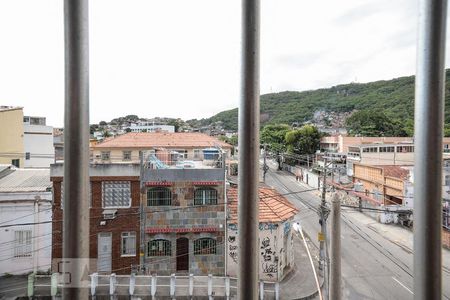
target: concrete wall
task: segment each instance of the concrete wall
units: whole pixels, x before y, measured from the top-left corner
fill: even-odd
[[[0,276],[7,274],[12,274],[16,275],[29,273],[35,271],[47,272],[51,266],[52,223],[29,225],[0,228],[0,250],[2,257],[2,261],[0,261]],[[27,193],[0,193],[0,219],[5,225],[18,223],[18,219],[22,223],[34,223],[52,221],[52,192],[29,192]],[[31,255],[26,257],[14,257],[15,242],[15,231],[28,230],[32,231],[31,246]],[[39,202],[34,201],[39,198]]]
[[[7,156],[3,155],[0,155],[0,164],[11,164],[13,159],[19,159],[20,163],[19,167],[24,167],[24,153],[23,130],[23,112],[22,108],[15,108],[17,109],[5,110],[0,110],[0,152],[5,153],[10,153],[12,154]]]
[[[24,124],[24,149],[25,153],[30,153],[30,160],[25,158],[24,163],[25,168],[49,168],[50,164],[54,163],[54,159],[55,153],[53,143],[53,127],[49,126],[37,125],[30,125]]]
[[[291,228],[292,218],[282,223],[260,223],[259,228],[259,241],[258,241],[260,253],[259,262],[259,276],[260,280],[270,281],[274,282],[282,280],[294,265],[293,237]],[[238,263],[237,259],[238,251],[238,227],[234,223],[229,223],[227,227],[227,244],[226,248],[227,262],[227,275],[235,277],[238,271]]]
[[[89,170],[89,175],[92,177],[109,177],[114,176],[131,177],[140,176],[140,166],[136,164],[91,164]],[[64,174],[64,166],[61,162],[60,164],[52,164],[50,171],[50,177],[62,177]]]

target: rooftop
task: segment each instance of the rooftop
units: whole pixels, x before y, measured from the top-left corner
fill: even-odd
[[[259,187],[259,223],[275,223],[287,220],[297,214],[298,210],[283,196],[274,189],[266,187]],[[237,209],[238,205],[238,189],[233,187],[228,189],[227,192],[228,207],[230,215],[230,220],[237,223],[238,215]]]
[[[23,108],[24,107],[14,106],[10,106],[0,105],[0,112],[6,111],[17,110],[22,110]]]
[[[382,168],[385,176],[387,176],[397,178],[406,179],[410,173],[409,170],[410,169],[404,168],[409,166],[389,165],[382,165],[380,166],[376,166]]]
[[[168,148],[187,147],[191,148],[193,147],[206,148],[218,146],[224,148],[231,148],[232,146],[213,137],[200,133],[179,133],[157,132],[147,133],[129,133],[113,138],[107,139],[93,147],[93,149],[124,148]]]
[[[47,191],[52,185],[50,181],[50,169],[17,169],[11,166],[7,169],[4,169],[0,174],[0,192],[32,192]]]

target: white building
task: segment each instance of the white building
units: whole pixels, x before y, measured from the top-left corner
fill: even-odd
[[[293,235],[291,229],[294,217],[298,211],[292,204],[275,190],[270,188],[259,187],[259,248],[260,253],[259,262],[259,278],[266,281],[279,282],[293,269],[294,265]],[[226,249],[225,258],[227,268],[226,272],[228,276],[236,277],[238,268],[237,263],[238,243],[239,227],[237,220],[237,188],[229,188],[227,191],[227,210],[228,214],[227,221]]]
[[[25,168],[49,168],[50,164],[54,163],[55,158],[55,154],[53,142],[53,127],[49,126],[46,126],[46,119],[43,117],[36,117],[24,116],[23,120],[24,136],[24,150],[25,154],[24,165]]]
[[[36,271],[49,271],[51,262],[51,245],[52,237],[51,233],[52,207],[52,195],[49,169],[17,169],[11,166],[0,165],[0,271],[0,276],[7,274],[24,274]]]
[[[133,123],[129,126],[127,126],[123,128],[124,130],[128,129],[132,132],[163,132],[174,133],[175,131],[175,126],[171,125],[159,125],[155,124],[152,122],[140,122],[142,123],[135,124]]]

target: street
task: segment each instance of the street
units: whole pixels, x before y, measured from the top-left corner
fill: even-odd
[[[413,270],[412,231],[393,225],[381,224],[361,213],[350,209],[342,209],[341,237],[342,241],[342,271],[343,299],[413,299]],[[297,217],[314,244],[318,248],[317,236],[320,229],[319,218],[315,210],[319,207],[320,199],[318,191],[309,191],[300,193],[285,195],[300,211]],[[276,163],[269,162],[270,169],[266,175],[266,184],[276,189],[283,194],[307,190],[312,188],[296,181],[295,176],[285,171],[276,171]],[[450,254],[448,250],[443,249],[443,299],[450,299]]]

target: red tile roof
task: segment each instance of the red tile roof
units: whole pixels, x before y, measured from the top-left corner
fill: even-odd
[[[408,176],[410,172],[409,170],[400,166],[394,165],[382,165],[377,167],[383,168],[384,176],[394,177],[395,178],[406,179]]]
[[[298,213],[298,209],[293,206],[286,198],[273,189],[264,187],[259,187],[259,222],[273,223],[282,222],[292,217]],[[238,216],[238,188],[229,188],[227,191],[228,208],[230,215],[230,222],[237,222]]]
[[[196,147],[201,148],[205,148],[217,146],[224,148],[231,148],[232,146],[213,137],[200,133],[181,133],[154,132],[150,133],[129,133],[113,138],[108,139],[92,147],[93,149],[120,148],[175,148],[179,147],[181,148],[185,147],[190,148]]]

